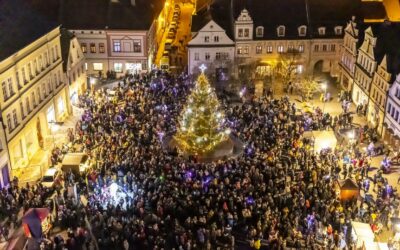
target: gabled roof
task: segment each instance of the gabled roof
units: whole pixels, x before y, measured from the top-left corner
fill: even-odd
[[[352,190],[358,190],[359,188],[356,182],[353,180],[349,178],[348,178],[344,180],[339,182],[339,184],[341,189]]]
[[[372,35],[376,38],[376,45],[373,50],[376,62],[381,63],[385,55],[387,59],[386,63],[388,72],[392,74],[391,82],[393,82],[396,75],[400,73],[400,23],[394,23],[386,21],[382,23],[369,24],[369,23],[359,24],[360,32],[359,39],[359,43],[362,43],[364,41],[365,33],[366,32]]]
[[[212,4],[210,4],[209,8],[204,8],[199,11],[196,15],[192,17],[192,23],[191,32],[197,32],[212,20],[220,26],[225,30],[228,37],[233,38],[233,28],[232,24],[233,20],[231,15],[231,7],[230,0],[214,0]]]
[[[21,0],[0,0],[0,61],[5,59],[28,45],[57,27],[59,25],[31,7],[27,1]]]
[[[71,45],[71,41],[74,37],[74,35],[72,33],[67,30],[63,28],[62,30],[61,28],[61,53],[63,61],[63,68],[64,72],[66,72],[69,59],[69,54]]]

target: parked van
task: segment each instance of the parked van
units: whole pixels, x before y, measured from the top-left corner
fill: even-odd
[[[71,170],[74,174],[78,174],[78,175],[83,172],[89,168],[89,158],[87,154],[83,153],[69,153],[64,156],[61,169],[66,172],[70,171]]]

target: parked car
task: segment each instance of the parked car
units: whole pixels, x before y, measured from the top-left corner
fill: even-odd
[[[174,39],[175,37],[175,33],[173,32],[168,32],[167,39]]]
[[[45,173],[42,178],[41,180],[41,184],[45,187],[51,188],[55,188],[61,185],[62,178],[61,175],[60,171],[55,168],[49,168]]]

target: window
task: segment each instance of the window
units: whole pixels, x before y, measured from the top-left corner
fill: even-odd
[[[14,109],[12,113],[13,113],[13,121],[15,126],[19,125],[18,124],[18,121],[16,109]]]
[[[283,53],[284,52],[284,48],[283,45],[279,45],[277,48],[278,53]]]
[[[31,111],[30,102],[29,101],[29,97],[26,97],[25,101],[26,105],[26,108],[28,115]]]
[[[55,54],[57,60],[59,58],[59,54],[58,45],[56,45],[55,48]]]
[[[257,47],[256,45],[256,54],[261,54],[262,52],[262,46],[258,45]]]
[[[113,45],[114,51],[115,52],[121,52],[121,41],[114,41]]]
[[[392,106],[391,103],[389,103],[387,111],[387,113],[391,113],[390,112]]]
[[[30,80],[32,80],[34,77],[32,73],[31,64],[29,63],[27,64],[28,72]]]
[[[238,29],[238,37],[243,37],[243,29]]]
[[[298,29],[299,36],[302,37],[306,36],[306,26],[300,26]]]
[[[292,45],[288,45],[287,51],[293,52],[294,50],[294,46]]]
[[[335,49],[335,44],[331,44],[330,49],[332,52],[336,52],[335,51],[336,47]]]
[[[53,61],[54,62],[57,60],[56,55],[55,48],[53,47],[51,51],[52,51]]]
[[[59,115],[60,114],[64,113],[65,109],[64,111],[64,103],[62,97],[59,97],[57,105],[58,111]]]
[[[105,47],[104,43],[99,43],[99,53],[105,53]]]
[[[38,87],[36,91],[38,100],[39,104],[41,100],[41,97],[40,88]]]
[[[114,63],[114,71],[117,72],[122,72],[122,63]]]
[[[95,43],[90,43],[90,52],[92,53],[96,53],[96,47]]]
[[[246,47],[238,47],[237,53],[240,54],[248,54],[248,46],[244,46]]]
[[[322,46],[322,51],[325,51],[323,52],[327,51],[327,46],[328,45],[324,44]]]
[[[210,60],[210,54],[211,53],[207,52],[205,54],[205,59],[206,61]]]
[[[205,36],[204,38],[204,42],[208,43],[209,41],[209,36]]]
[[[318,30],[319,35],[323,36],[324,34],[325,36],[325,27],[319,27]]]
[[[87,53],[87,44],[85,43],[81,43],[81,48],[83,53]]]
[[[11,132],[13,128],[11,119],[11,115],[9,114],[7,114],[7,125],[10,132]]]
[[[36,97],[35,92],[32,92],[31,94],[32,104],[33,102],[33,107],[36,107]]]
[[[4,80],[2,83],[2,88],[3,96],[4,100],[7,100],[8,99],[8,95],[6,83]]]
[[[8,81],[9,94],[11,97],[14,93],[13,89],[12,78],[8,78],[7,82]]]
[[[279,37],[284,37],[285,35],[285,26],[279,26],[277,29],[278,38]]]
[[[48,89],[50,93],[53,89],[51,88],[53,87],[51,82],[51,78],[47,83],[48,83]]]
[[[303,53],[304,51],[304,45],[299,45],[298,49],[300,53]]]
[[[244,37],[249,37],[249,29],[244,29]]]
[[[335,35],[342,35],[342,26],[337,26],[333,29],[335,30]]]
[[[264,29],[264,28],[260,26],[256,28],[256,37],[263,37]]]
[[[42,60],[42,56],[40,54],[39,58],[39,62],[38,65],[40,70],[43,70],[44,68]]]
[[[93,69],[97,71],[99,71],[103,70],[103,63],[93,63]]]
[[[22,67],[21,71],[22,79],[25,85],[27,82],[26,80],[25,67]]]
[[[199,53],[195,53],[194,56],[194,60],[197,61],[199,60]]]
[[[219,36],[214,36],[214,42],[219,42]]]
[[[24,103],[20,102],[20,107],[22,119],[26,116],[25,115],[23,104]]]
[[[139,40],[133,40],[133,52],[138,53],[142,52],[142,42]]]
[[[274,53],[273,52],[273,47],[270,45],[266,47],[266,50],[268,54]]]
[[[33,62],[33,71],[36,72],[37,75],[39,72],[38,64],[37,63],[36,58]]]
[[[216,52],[216,58],[215,56],[216,60],[221,60],[222,58],[221,54],[223,53],[220,52]]]
[[[319,50],[319,45],[317,44],[315,45],[314,46],[314,51],[318,52]]]
[[[43,100],[47,95],[47,93],[46,86],[43,82],[42,86]]]
[[[49,63],[49,61],[48,53],[46,50],[44,57],[46,67],[47,66],[51,65]]]
[[[61,76],[61,72],[59,71],[57,72],[58,80],[58,85],[59,85],[63,82]]]

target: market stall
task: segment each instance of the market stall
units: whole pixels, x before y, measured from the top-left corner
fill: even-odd
[[[336,192],[339,197],[341,201],[346,201],[358,198],[359,194],[360,196],[360,191],[358,186],[356,182],[353,180],[349,178],[348,178],[344,180],[338,180],[336,184]]]

